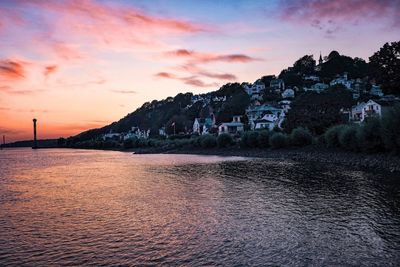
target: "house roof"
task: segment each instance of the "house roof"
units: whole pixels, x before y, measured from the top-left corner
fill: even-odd
[[[248,108],[248,111],[252,112],[257,111],[268,111],[266,110],[275,111],[279,111],[283,110],[281,108],[277,108],[270,105],[262,105],[258,106],[255,106]]]
[[[254,121],[255,124],[260,123],[272,123],[275,121],[267,119],[262,118],[264,119],[259,119]]]

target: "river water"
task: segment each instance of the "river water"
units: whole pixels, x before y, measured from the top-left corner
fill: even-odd
[[[400,176],[393,174],[382,174],[339,167],[272,160],[229,157],[183,155],[136,155],[121,152],[59,149],[38,150],[24,149],[8,149],[0,151],[0,265],[17,266],[92,265],[99,266],[120,265],[213,266],[397,266],[400,262]]]

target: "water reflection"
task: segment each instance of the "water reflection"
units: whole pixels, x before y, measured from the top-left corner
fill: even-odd
[[[190,156],[186,155],[132,155],[128,153],[72,150],[6,150],[0,153],[1,172],[0,183],[0,265],[88,265],[146,264],[185,265],[283,265],[287,266],[310,265],[396,265],[400,260],[400,184],[399,177],[310,164],[253,159]]]

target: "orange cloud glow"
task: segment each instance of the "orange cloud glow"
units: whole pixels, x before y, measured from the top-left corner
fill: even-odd
[[[44,75],[46,78],[53,73],[57,71],[58,67],[57,65],[48,65],[50,66],[46,66],[44,71]]]
[[[17,60],[13,60],[7,59],[9,60],[0,60],[0,78],[2,78],[6,80],[19,80],[25,78],[25,62]]]

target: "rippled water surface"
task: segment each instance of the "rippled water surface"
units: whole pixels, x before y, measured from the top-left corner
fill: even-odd
[[[0,152],[0,265],[31,266],[70,265],[146,265],[190,266],[209,265],[240,266],[244,265],[317,266],[398,266],[400,262],[400,178],[395,175],[355,171],[349,169],[270,160],[181,155],[135,155],[128,153],[101,151],[51,149],[47,150],[9,149]]]

